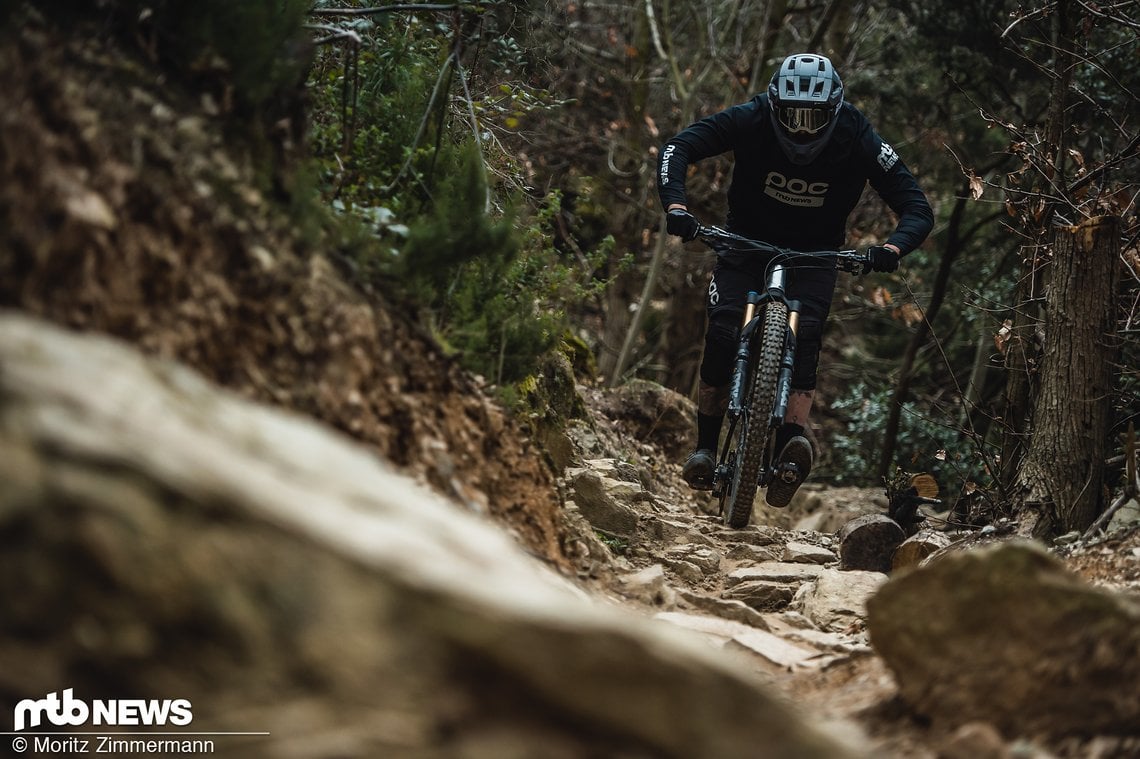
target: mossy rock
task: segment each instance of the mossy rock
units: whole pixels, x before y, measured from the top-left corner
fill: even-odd
[[[563,353],[553,353],[544,359],[537,373],[527,377],[516,386],[522,407],[522,415],[531,426],[533,437],[543,450],[554,469],[559,472],[574,463],[577,456],[574,446],[566,432],[567,423],[573,419],[589,419],[588,411],[584,400],[577,390],[577,382],[570,358]]]
[[[591,381],[597,377],[598,370],[595,356],[584,340],[580,336],[568,331],[562,337],[560,349],[569,361],[574,375],[578,380]]]

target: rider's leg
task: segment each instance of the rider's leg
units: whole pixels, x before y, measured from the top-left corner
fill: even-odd
[[[795,436],[804,436],[810,415],[815,392],[814,390],[793,389],[789,393],[788,407],[784,417],[784,423],[777,432],[775,451],[780,452],[789,440]]]
[[[796,356],[792,374],[791,391],[783,423],[776,433],[775,451],[782,465],[790,465],[770,483],[766,495],[767,504],[777,507],[786,507],[810,472],[814,457],[811,445],[806,436],[806,426],[809,417],[817,381],[816,373],[822,341],[823,325],[828,315],[835,282],[835,271],[808,271],[795,273],[798,277],[793,283],[792,295],[800,300],[801,306],[796,344]]]
[[[778,431],[776,439],[776,452],[781,452],[788,441],[797,436],[804,436],[813,403],[817,378],[816,372],[820,353],[822,334],[822,322],[813,316],[801,315],[800,326],[797,335],[797,349],[787,409],[784,418],[784,423]]]
[[[728,402],[731,366],[739,331],[738,325],[739,317],[723,310],[711,315],[705,338],[705,345],[700,372],[700,383],[698,393],[697,432],[697,449],[688,457],[683,468],[683,476],[691,486],[701,488],[711,487],[719,438]]]
[[[718,447],[720,431],[727,408],[729,392],[729,386],[727,382],[714,386],[702,379],[699,384],[697,422],[698,429],[697,448],[715,451]]]
[[[783,450],[783,446],[793,437],[804,436],[814,398],[824,325],[829,314],[837,277],[836,269],[806,268],[794,270],[789,285],[789,294],[800,301],[800,314],[798,322],[795,363],[793,369],[790,395],[783,425],[777,435],[777,453]]]
[[[814,397],[814,389],[792,389],[789,396],[788,407],[784,418],[785,422],[798,425],[806,428]]]
[[[766,500],[769,505],[782,508],[788,505],[800,486],[806,479],[812,467],[814,454],[810,443],[807,439],[805,427],[814,391],[793,389],[789,398],[789,407],[784,417],[785,421],[777,430],[774,450],[781,465],[781,470],[767,487]]]

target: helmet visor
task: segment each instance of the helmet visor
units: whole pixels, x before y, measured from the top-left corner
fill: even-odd
[[[829,123],[832,115],[830,110],[812,107],[785,107],[777,107],[777,115],[779,123],[790,135],[815,135],[826,127]]]

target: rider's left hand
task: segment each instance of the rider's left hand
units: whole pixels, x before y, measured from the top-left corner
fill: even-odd
[[[868,249],[869,258],[868,269],[874,271],[887,273],[897,271],[899,263],[899,251],[893,247],[881,246],[873,246]]]

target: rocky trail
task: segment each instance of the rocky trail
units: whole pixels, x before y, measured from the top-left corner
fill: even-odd
[[[68,331],[27,316],[0,312],[0,576],[9,611],[0,625],[0,714],[24,699],[71,688],[86,698],[181,697],[193,704],[195,725],[222,731],[264,730],[263,738],[227,741],[211,754],[236,757],[695,757],[971,757],[1131,757],[1140,750],[1135,727],[1140,711],[1140,530],[1126,525],[1106,537],[1051,550],[992,533],[917,569],[894,572],[842,570],[828,522],[883,506],[873,491],[812,488],[777,517],[799,523],[729,530],[678,482],[676,462],[648,437],[601,417],[580,417],[567,438],[579,454],[561,480],[564,567],[523,549],[525,534],[400,472],[365,446],[303,415],[244,399],[177,363],[148,357],[122,341]]]
[[[575,440],[584,453],[619,452],[618,457],[586,458],[564,478],[571,509],[594,530],[597,541],[588,553],[598,560],[590,573],[607,599],[698,635],[811,714],[811,719],[879,756],[962,757],[1138,756],[1140,741],[1135,737],[1077,735],[1058,739],[1044,727],[1051,720],[1065,720],[1030,707],[1020,714],[1017,688],[1043,692],[1061,683],[1024,683],[1051,667],[1030,650],[1022,652],[1029,673],[1012,666],[992,692],[972,693],[973,703],[951,711],[949,701],[921,714],[900,696],[899,677],[872,643],[868,622],[868,601],[894,576],[915,568],[927,555],[1011,544],[1009,530],[954,531],[928,506],[925,527],[893,553],[894,542],[869,548],[882,554],[885,572],[850,568],[852,546],[843,542],[851,526],[885,519],[888,504],[885,488],[836,488],[808,483],[785,511],[770,508],[758,493],[752,524],[740,530],[725,527],[709,494],[691,492],[680,478],[678,439],[682,439],[685,401],[663,390],[650,397],[642,391],[616,390],[617,397],[646,406],[640,413],[586,389],[600,424]],[[1074,587],[1080,594],[1098,585],[1126,606],[1140,594],[1140,530],[1135,506],[1116,517],[1106,537],[1083,542],[1073,536],[1052,552],[1059,583],[1074,572]],[[899,643],[916,656],[934,657],[940,649],[988,643],[1003,651],[1002,629],[971,631],[950,620],[940,631],[946,638]],[[996,610],[1003,620],[1042,625],[1064,641],[1066,632],[1049,611],[1029,601]],[[896,630],[907,626],[885,619],[880,637],[893,647]],[[1126,679],[1113,678],[1120,700],[1132,702],[1134,689]],[[1081,667],[1085,654],[1076,643],[1060,656]],[[1006,603],[981,591],[971,597],[966,603]],[[1041,732],[1008,738],[1017,725],[1035,725]],[[1065,605],[1065,600],[1045,590],[1042,603]],[[961,582],[956,569],[944,582]],[[1029,597],[1037,591],[1030,582],[1023,590]],[[936,677],[934,667],[916,678]],[[997,559],[993,571],[1001,572],[1004,559]],[[1089,725],[1070,724],[1078,732]],[[929,681],[921,689],[937,690]]]

